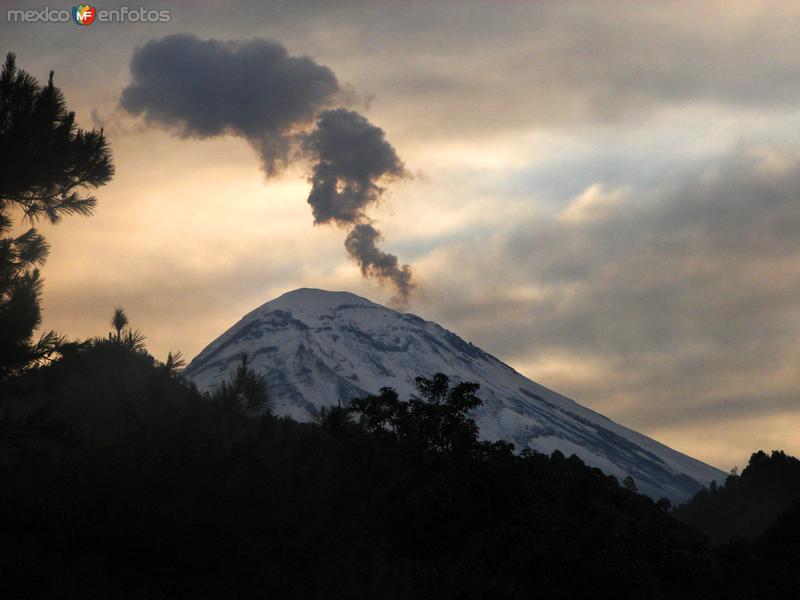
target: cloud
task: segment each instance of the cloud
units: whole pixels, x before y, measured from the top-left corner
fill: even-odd
[[[177,34],[151,41],[135,51],[130,64],[132,82],[122,91],[121,106],[134,115],[143,115],[147,122],[165,127],[187,137],[208,138],[230,133],[246,138],[260,154],[266,174],[273,175],[288,162],[292,135],[310,123],[319,111],[335,102],[341,90],[336,77],[331,70],[307,57],[290,56],[283,46],[275,42],[261,39],[239,42],[200,39],[194,36]]]
[[[432,138],[488,138],[523,128],[570,130],[596,125],[642,124],[662,110],[699,106],[745,113],[755,110],[780,112],[793,107],[800,93],[800,43],[794,27],[800,10],[794,3],[735,1],[719,2],[695,1],[619,4],[602,0],[593,2],[505,2],[501,11],[488,2],[442,2],[416,3],[411,11],[385,3],[305,4],[281,24],[303,35],[332,31],[336,34],[321,35],[320,51],[326,51],[348,67],[348,74],[380,94],[391,88],[397,102],[379,102],[384,117],[403,124],[410,136],[429,146]]]
[[[381,182],[407,176],[404,166],[382,130],[354,111],[343,108],[329,109],[330,105],[346,96],[332,71],[309,58],[290,56],[285,48],[276,42],[258,39],[242,42],[203,40],[191,35],[171,35],[149,42],[135,52],[130,64],[132,81],[122,92],[120,107],[135,115],[142,115],[147,123],[164,127],[184,137],[209,138],[229,134],[244,137],[260,155],[265,173],[271,177],[294,159],[314,162],[310,178],[312,188],[308,198],[316,222],[356,225],[347,238],[346,249],[357,261],[364,275],[395,285],[399,306],[406,306],[412,286],[410,266],[400,266],[397,258],[376,248],[380,235],[364,212],[368,207],[378,202],[384,192]]]
[[[585,223],[608,217],[625,197],[625,190],[619,188],[606,192],[601,185],[595,184],[587,188],[569,203],[559,216],[560,221],[570,224],[576,224]]]
[[[638,429],[665,429],[690,422],[705,422],[711,434],[727,420],[791,409],[797,405],[800,324],[800,247],[797,243],[800,220],[800,158],[790,149],[773,146],[768,151],[740,146],[726,156],[649,186],[633,186],[624,194],[604,193],[602,182],[592,182],[568,204],[567,215],[577,211],[581,218],[564,218],[562,213],[523,218],[487,235],[478,254],[471,242],[441,250],[435,263],[421,261],[427,279],[438,281],[426,292],[432,315],[457,331],[469,331],[474,341],[505,358],[531,376]],[[602,212],[587,212],[599,202]],[[455,295],[460,303],[446,302]]]

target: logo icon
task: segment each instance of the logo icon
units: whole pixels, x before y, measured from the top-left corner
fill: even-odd
[[[81,4],[73,8],[73,19],[78,25],[87,26],[94,22],[96,15],[96,9],[87,4]]]

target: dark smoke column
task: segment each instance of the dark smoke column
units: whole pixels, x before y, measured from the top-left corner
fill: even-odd
[[[363,275],[392,283],[398,293],[393,302],[400,307],[406,307],[413,287],[410,265],[400,265],[396,256],[381,251],[376,244],[382,237],[366,215],[364,210],[379,201],[385,189],[378,184],[384,181],[407,177],[407,172],[392,146],[386,140],[383,130],[373,125],[362,115],[346,109],[324,110],[318,117],[315,129],[305,138],[304,149],[316,162],[310,179],[312,188],[308,198],[316,223],[334,222],[354,226],[345,242],[346,251],[358,262]]]
[[[330,108],[341,102],[341,88],[333,72],[310,58],[292,56],[277,42],[257,39],[238,42],[203,40],[191,35],[172,35],[149,42],[135,51],[130,64],[132,80],[122,93],[119,105],[128,112],[182,137],[206,139],[231,133],[245,139],[259,153],[266,176],[271,177],[286,167],[293,158],[312,161],[313,165],[309,179],[313,187],[308,198],[316,222],[353,226],[345,245],[349,254],[357,260],[363,274],[391,284],[398,290],[394,303],[405,308],[413,286],[410,266],[399,264],[398,258],[377,248],[380,235],[364,211],[379,201],[384,191],[381,182],[408,176],[406,170],[382,130],[354,111]]]
[[[400,265],[397,256],[382,251],[377,247],[377,243],[381,238],[380,234],[370,223],[361,223],[354,227],[345,240],[345,247],[348,253],[358,260],[363,276],[391,281],[397,291],[397,296],[392,299],[392,303],[401,308],[407,307],[409,296],[414,286],[412,279],[412,272],[409,265]]]
[[[309,58],[290,56],[285,48],[277,42],[257,39],[239,42],[200,39],[192,35],[177,34],[150,41],[135,51],[130,64],[132,79],[121,95],[120,106],[132,114],[143,116],[147,123],[160,126],[182,137],[209,138],[232,134],[246,139],[259,154],[267,177],[275,175],[289,163],[294,131],[310,126],[319,112],[335,102],[341,90],[333,71]]]

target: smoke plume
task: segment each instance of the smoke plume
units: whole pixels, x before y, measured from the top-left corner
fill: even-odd
[[[165,127],[184,137],[208,138],[226,134],[233,134],[246,138],[260,155],[267,175],[274,175],[287,164],[294,134],[312,123],[319,111],[335,102],[340,93],[340,86],[333,72],[309,58],[290,56],[285,48],[276,42],[256,39],[242,42],[203,40],[191,35],[171,35],[158,40],[153,40],[136,50],[130,64],[132,82],[122,91],[121,106],[132,114],[143,115],[147,122]]]
[[[398,258],[379,249],[376,244],[382,237],[365,214],[365,210],[380,199],[385,189],[378,183],[395,178],[407,177],[407,173],[394,148],[386,141],[384,132],[358,113],[342,108],[324,111],[319,115],[315,129],[305,138],[304,149],[315,162],[311,177],[312,188],[308,198],[316,223],[335,223],[354,225],[345,242],[346,250],[358,263],[364,276],[390,282],[398,292],[393,303],[402,307],[406,306],[413,287],[411,269],[408,265],[400,265]]]
[[[295,158],[312,162],[309,180],[312,186],[308,199],[316,223],[353,226],[345,242],[347,253],[357,261],[364,276],[391,283],[398,292],[394,302],[404,308],[413,287],[411,268],[376,246],[381,237],[365,211],[380,200],[385,190],[383,182],[408,176],[402,162],[382,131],[357,112],[333,106],[344,97],[334,72],[310,58],[292,56],[277,42],[257,39],[241,42],[203,40],[191,35],[172,35],[149,42],[134,52],[130,66],[133,81],[123,90],[119,104],[128,112],[183,137],[208,138],[232,133],[245,139],[260,155],[266,176],[274,176]]]
[[[398,258],[394,255],[384,252],[377,247],[377,243],[381,238],[380,233],[369,223],[358,223],[350,232],[345,241],[345,247],[348,253],[357,260],[364,276],[391,281],[397,291],[397,295],[392,299],[393,304],[402,307],[407,306],[409,296],[414,287],[412,280],[412,272],[409,265],[400,265]]]
[[[407,174],[393,147],[386,141],[384,132],[358,113],[341,108],[322,112],[317,120],[316,127],[305,139],[305,149],[316,162],[311,179],[312,187],[308,200],[311,205],[316,224],[334,221],[342,223],[353,223],[364,219],[364,209],[378,200],[385,190],[376,183],[383,178],[402,177]]]

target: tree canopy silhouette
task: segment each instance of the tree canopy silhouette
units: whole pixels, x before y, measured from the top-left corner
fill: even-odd
[[[47,258],[48,246],[43,236],[32,226],[18,235],[12,234],[13,214],[21,214],[23,221],[34,222],[41,219],[56,224],[66,215],[91,215],[97,199],[86,192],[109,182],[114,172],[110,150],[102,131],[80,129],[75,124],[75,113],[67,110],[62,92],[54,85],[52,71],[46,85],[40,85],[34,77],[17,67],[14,54],[9,52],[0,75],[0,380],[47,356],[56,348],[60,340],[52,331],[34,342],[34,333],[41,323],[40,301],[42,282],[39,268]]]
[[[748,464],[741,474],[732,473],[722,486],[712,485],[710,489],[702,489],[690,501],[676,509],[673,516],[694,526],[707,534],[713,542],[722,543],[734,538],[752,539],[763,532],[772,521],[795,502],[800,501],[800,460],[781,451],[774,451],[770,454],[759,451],[752,454]]]
[[[257,373],[248,366],[248,355],[242,354],[240,363],[235,371],[229,379],[222,382],[215,390],[211,396],[212,400],[224,406],[236,408],[241,414],[255,414],[267,412],[267,405],[269,400],[265,376]]]
[[[416,377],[416,387],[420,397],[403,402],[399,400],[397,392],[391,388],[382,388],[379,394],[352,400],[350,409],[360,417],[361,421],[368,430],[379,435],[391,435],[402,441],[418,444],[426,449],[442,452],[465,452],[475,448],[478,435],[478,426],[468,413],[483,404],[476,394],[480,384],[469,382],[463,382],[451,387],[448,376],[438,372],[432,379]]]
[[[2,588],[13,597],[216,598],[393,599],[515,600],[524,598],[723,599],[790,598],[797,586],[798,505],[755,541],[710,550],[700,533],[673,518],[667,507],[620,485],[616,479],[556,450],[550,457],[528,450],[515,454],[510,443],[479,441],[470,414],[480,402],[473,384],[453,384],[443,375],[418,379],[416,396],[404,401],[392,390],[323,411],[316,423],[301,423],[263,411],[264,381],[243,360],[214,394],[202,394],[180,377],[177,357],[160,364],[139,344],[129,344],[130,325],[119,310],[109,335],[96,337],[44,365],[17,374],[9,394],[0,395],[0,553],[7,557]],[[760,469],[795,470],[795,459],[758,454],[740,485],[770,485],[776,477],[754,477]]]

